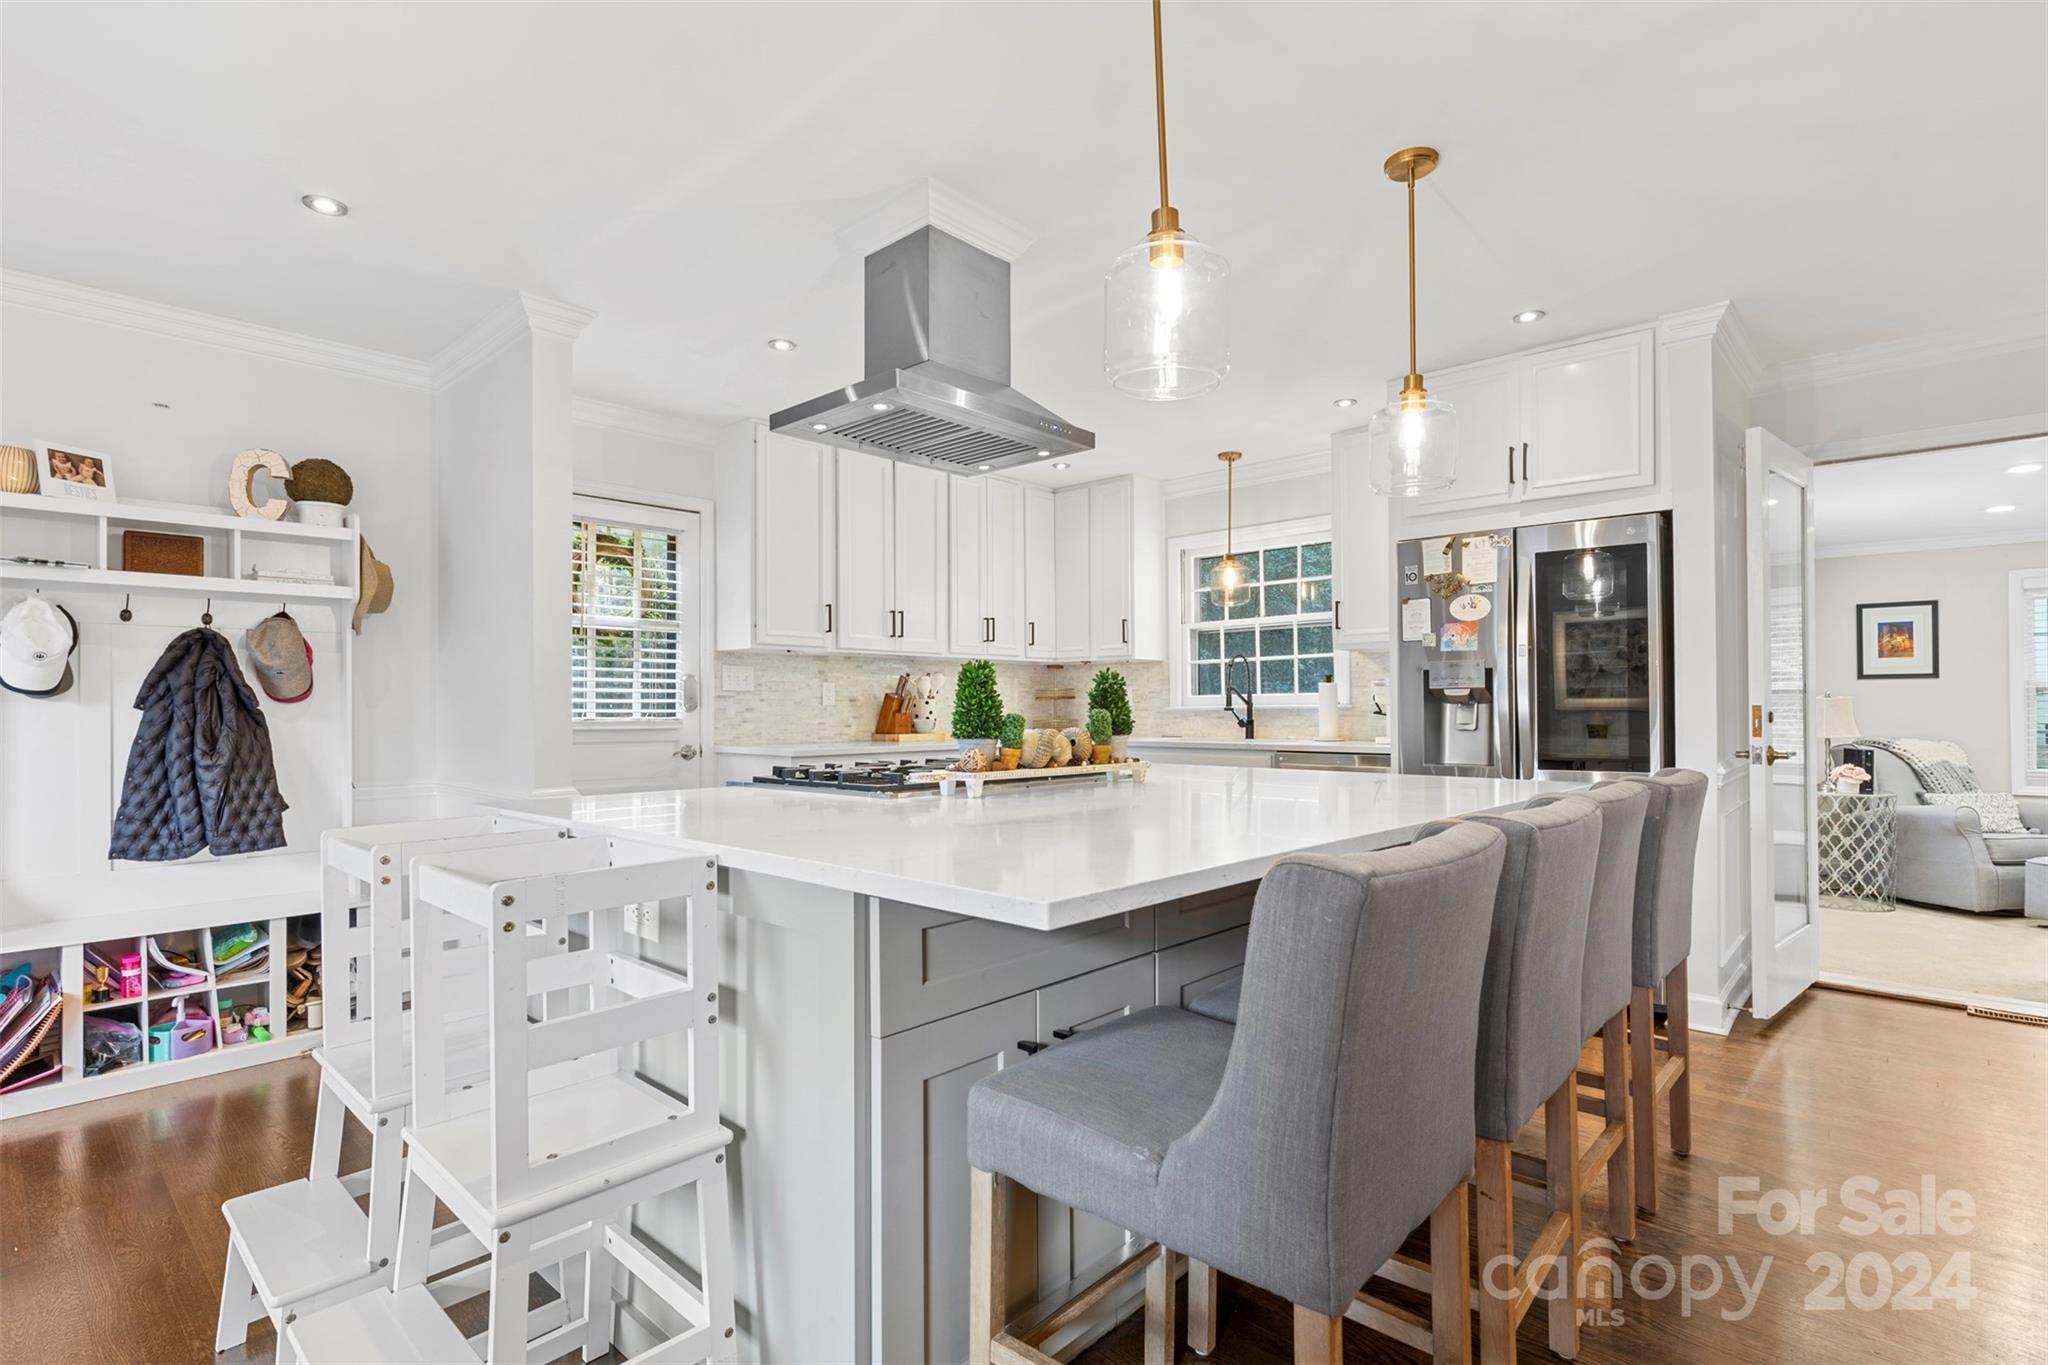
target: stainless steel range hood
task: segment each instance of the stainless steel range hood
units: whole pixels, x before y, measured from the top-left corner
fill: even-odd
[[[771,415],[770,429],[864,449],[888,457],[968,475],[1019,466],[1094,448],[1094,433],[1073,426],[1011,387],[1010,264],[929,225],[867,256],[865,264],[865,379]]]

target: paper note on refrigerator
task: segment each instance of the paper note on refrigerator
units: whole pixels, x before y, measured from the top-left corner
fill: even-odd
[[[1472,584],[1491,584],[1498,580],[1498,551],[1490,535],[1473,536],[1466,540],[1463,547],[1463,573]]]
[[[1420,542],[1422,558],[1422,570],[1425,575],[1452,572],[1452,547],[1456,537],[1442,537],[1444,538],[1425,539]]]
[[[1430,640],[1432,636],[1432,623],[1429,597],[1405,598],[1401,605],[1401,639],[1405,642]]]

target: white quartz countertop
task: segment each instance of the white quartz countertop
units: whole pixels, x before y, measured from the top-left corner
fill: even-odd
[[[717,753],[787,759],[803,757],[886,757],[892,755],[926,755],[943,752],[958,752],[958,744],[951,739],[938,741],[893,742],[861,741],[824,741],[820,742],[764,745],[715,745]]]
[[[888,799],[770,787],[729,787],[583,796],[507,804],[504,808],[566,822],[587,832],[716,853],[726,866],[1033,928],[1052,929],[1257,879],[1280,857],[1299,852],[1358,852],[1405,842],[1429,820],[1518,804],[1541,792],[1573,789],[1566,783],[1173,764],[1152,766],[1146,781],[1082,779],[990,789],[984,798],[924,796]]]
[[[1133,735],[1128,742],[1133,748],[1156,747],[1171,747],[1197,749],[1386,754],[1391,752],[1390,741],[1290,739],[1249,739],[1224,737],[1214,738]]]

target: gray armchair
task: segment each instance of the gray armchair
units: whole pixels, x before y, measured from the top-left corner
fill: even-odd
[[[1921,804],[1921,787],[1911,767],[1890,752],[1875,750],[1872,774],[1874,792],[1897,794],[1896,893],[1901,900],[1980,913],[2022,908],[2025,864],[2029,858],[2048,856],[2048,797],[2018,796],[2017,803],[2028,833],[1985,833],[1975,810]]]

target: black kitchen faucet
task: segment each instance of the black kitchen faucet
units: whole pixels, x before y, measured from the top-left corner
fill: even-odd
[[[1254,725],[1254,701],[1250,691],[1238,692],[1230,682],[1231,668],[1243,662],[1248,686],[1255,689],[1256,682],[1251,663],[1241,652],[1233,655],[1224,667],[1225,694],[1224,705],[1242,730],[1246,739],[1255,738]],[[1240,697],[1244,703],[1244,712],[1240,717],[1233,703]]]

